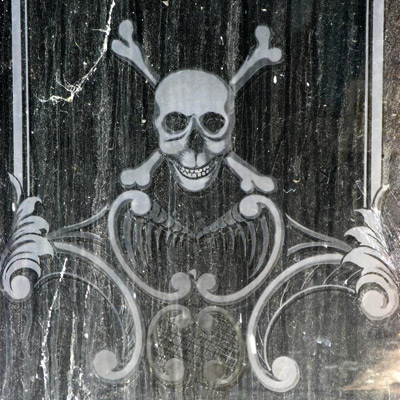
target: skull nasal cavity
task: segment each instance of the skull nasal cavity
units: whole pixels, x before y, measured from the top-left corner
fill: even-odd
[[[190,149],[194,151],[195,153],[199,153],[202,152],[204,145],[204,141],[201,135],[197,130],[193,130],[189,139],[189,145],[188,143],[189,149]]]

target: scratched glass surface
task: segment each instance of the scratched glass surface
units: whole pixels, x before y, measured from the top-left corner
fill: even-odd
[[[398,181],[394,148],[398,99],[392,88],[396,75],[395,37],[399,27],[395,4],[391,9],[383,0],[346,0],[342,2],[303,0],[208,1],[168,0],[104,0],[88,1],[12,0],[2,6],[0,67],[2,89],[1,154],[1,258],[0,367],[2,399],[325,399],[400,399],[397,235],[400,219],[397,210]]]

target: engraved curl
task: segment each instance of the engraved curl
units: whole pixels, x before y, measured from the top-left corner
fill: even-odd
[[[392,283],[386,280],[382,275],[374,274],[368,274],[361,277],[357,283],[357,293],[361,295],[361,308],[365,315],[371,320],[382,320],[392,316],[399,306],[399,297],[397,287]],[[376,287],[379,287],[380,291],[371,288],[363,293],[362,290],[363,286],[371,284]]]
[[[298,274],[303,272],[308,269],[321,265],[338,266],[341,262],[343,255],[339,253],[332,253],[330,254],[318,255],[307,258],[291,266],[276,277],[266,288],[258,300],[253,310],[248,324],[247,337],[247,348],[249,361],[253,371],[263,386],[271,390],[278,392],[285,392],[294,388],[298,383],[300,376],[299,368],[295,360],[286,356],[279,357],[273,361],[271,367],[266,358],[266,368],[262,364],[257,351],[256,333],[258,328],[259,321],[266,306],[277,291]],[[268,339],[271,326],[270,323],[266,333],[266,339]],[[289,301],[282,306],[285,307],[297,298],[287,300]],[[269,344],[264,342],[264,349]]]
[[[280,258],[284,239],[284,225],[281,213],[273,201],[266,197],[261,195],[248,195],[240,202],[239,207],[240,214],[245,218],[249,220],[257,218],[260,214],[263,208],[267,209],[273,219],[274,229],[273,245],[271,253],[262,271],[248,285],[236,292],[231,294],[221,295],[213,294],[217,287],[217,278],[212,274],[209,273],[201,275],[197,282],[197,288],[202,297],[211,303],[220,305],[233,304],[242,301],[260,287],[276,264]]]
[[[361,226],[353,228],[346,232],[345,236],[352,236],[359,242],[359,246],[350,251],[343,259],[343,264],[348,263],[358,266],[361,270],[361,275],[356,286],[356,290],[360,297],[361,301],[361,308],[365,315],[371,320],[382,320],[393,315],[398,308],[399,304],[399,299],[396,269],[390,256],[383,231],[381,211],[386,194],[388,190],[388,186],[384,186],[378,192],[374,200],[370,209],[365,209],[357,210],[363,217],[366,226]]]
[[[57,252],[76,256],[87,262],[100,272],[105,274],[113,283],[118,288],[126,303],[134,324],[134,330],[135,344],[134,349],[127,363],[121,367],[116,354],[109,350],[102,350],[97,353],[93,361],[93,366],[96,373],[99,378],[107,382],[116,383],[124,381],[134,373],[142,357],[144,342],[143,324],[140,310],[132,295],[131,291],[115,271],[105,261],[86,250],[77,246],[67,243],[53,242]]]
[[[171,279],[171,285],[176,291],[172,293],[164,292],[155,289],[142,280],[134,271],[130,266],[130,264],[122,249],[118,233],[118,218],[126,205],[130,202],[130,211],[137,216],[145,216],[152,212],[152,204],[148,195],[140,191],[132,190],[123,193],[115,200],[111,207],[108,218],[108,233],[111,246],[120,264],[128,275],[132,280],[134,284],[151,296],[159,300],[170,302],[186,299],[190,294],[192,290],[192,284],[189,276],[182,272],[178,272],[173,275]]]
[[[299,292],[290,297],[287,301],[285,301],[273,315],[268,324],[264,337],[264,359],[267,369],[271,371],[272,369],[269,361],[268,348],[271,333],[274,326],[276,322],[280,316],[285,310],[302,297],[315,293],[323,291],[341,291],[351,295],[355,295],[356,294],[355,290],[344,286],[339,285],[325,284],[316,286],[310,287]]]
[[[237,322],[229,312],[219,307],[215,306],[209,306],[204,308],[198,313],[197,318],[200,327],[202,320],[207,319],[214,313],[218,314],[222,314],[229,322],[235,331],[236,337],[238,342],[239,352],[237,361],[234,369],[229,376],[225,377],[225,378],[217,376],[212,376],[212,382],[208,382],[212,387],[217,388],[222,388],[227,387],[233,384],[238,378],[243,370],[245,354],[243,336],[241,331],[240,326]],[[207,377],[207,370],[211,366],[217,361],[213,360],[206,363],[203,368],[204,372],[202,373]]]
[[[13,301],[22,301],[28,299],[32,291],[32,280],[31,276],[24,275],[24,271],[31,271],[39,278],[42,273],[41,263],[40,258],[46,256],[53,257],[53,249],[46,236],[49,229],[48,223],[41,217],[34,215],[36,206],[42,202],[38,197],[29,197],[21,202],[22,190],[20,183],[13,175],[9,174],[11,182],[13,186],[16,199],[14,206],[16,208],[11,229],[11,235],[3,252],[0,259],[0,268],[1,272],[3,289],[6,295]]]
[[[163,371],[161,371],[154,359],[153,352],[153,347],[157,345],[155,338],[155,334],[161,320],[167,315],[172,315],[174,324],[177,330],[182,330],[187,328],[194,323],[190,310],[184,306],[176,304],[167,306],[160,310],[153,318],[149,326],[147,338],[147,355],[150,366],[156,377],[166,385],[179,386],[183,384],[187,376],[187,371],[185,363],[182,359],[174,357],[164,362]],[[217,367],[226,367],[221,361],[216,359],[206,361],[203,366],[203,376],[208,386],[215,388],[224,388],[232,385],[237,379],[243,370],[245,354],[243,337],[240,326],[234,318],[225,310],[216,306],[210,306],[202,309],[196,316],[198,327],[207,334],[213,327],[213,314],[220,314],[227,320],[234,330],[239,345],[238,355],[235,367],[227,377],[225,374],[226,368],[221,369]],[[224,373],[219,373],[224,370]]]
[[[350,263],[362,268],[361,275],[356,285],[356,289],[361,301],[361,308],[365,315],[371,320],[382,320],[392,316],[399,306],[399,297],[395,277],[390,268],[383,258],[383,254],[371,248],[365,246],[361,246],[354,249],[343,258],[343,264]]]
[[[186,369],[183,360],[176,358],[172,358],[166,361],[164,365],[164,372],[161,372],[154,360],[152,348],[154,344],[154,335],[160,320],[166,315],[171,314],[175,314],[174,323],[178,329],[183,329],[189,326],[192,322],[192,318],[189,309],[181,305],[175,304],[164,307],[156,314],[149,325],[147,339],[147,355],[150,366],[153,372],[160,381],[167,385],[179,386],[183,383],[186,373]]]

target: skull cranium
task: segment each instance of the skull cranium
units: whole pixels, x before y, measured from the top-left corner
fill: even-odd
[[[121,182],[124,187],[133,187],[146,188],[150,185],[154,172],[161,163],[163,153],[169,161],[169,166],[179,185],[184,189],[195,192],[205,189],[215,180],[224,157],[226,165],[241,179],[241,187],[247,194],[257,189],[264,193],[274,191],[275,185],[271,178],[258,174],[255,169],[246,163],[233,153],[229,154],[231,146],[231,135],[235,124],[234,109],[234,98],[239,89],[262,67],[279,63],[283,52],[278,48],[271,47],[271,35],[269,27],[261,25],[256,28],[255,33],[258,44],[229,82],[229,85],[214,74],[196,70],[183,70],[172,73],[160,82],[160,77],[152,67],[140,46],[134,39],[136,29],[130,20],[124,20],[119,26],[119,34],[122,40],[113,40],[112,49],[119,56],[133,65],[146,77],[149,84],[156,89],[155,98],[154,124],[159,134],[159,147],[150,158],[139,166],[125,170],[121,175]]]
[[[235,121],[234,112],[234,93],[228,84],[214,74],[196,70],[180,70],[169,75],[161,81],[157,87],[155,95],[155,102],[154,123],[159,135],[159,147],[162,153],[167,156],[171,170],[178,184],[183,188],[190,191],[200,191],[208,187],[213,181],[217,175],[222,162],[222,156],[228,153],[231,148],[231,136]]]

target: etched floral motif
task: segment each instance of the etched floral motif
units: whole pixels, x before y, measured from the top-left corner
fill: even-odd
[[[351,263],[362,268],[361,276],[358,281],[356,286],[356,290],[361,299],[361,307],[365,315],[372,320],[381,320],[390,317],[395,312],[399,305],[398,282],[398,275],[389,252],[383,229],[381,211],[385,195],[389,186],[385,186],[378,192],[374,201],[370,209],[361,209],[356,211],[363,216],[366,226],[353,228],[346,232],[346,236],[352,236],[359,242],[359,246],[350,251],[343,259],[342,264]]]
[[[295,245],[288,250],[289,257],[293,257],[294,263],[287,268],[270,283],[260,296],[254,308],[248,325],[247,338],[247,348],[249,360],[254,372],[262,384],[268,389],[279,392],[284,392],[296,387],[300,377],[300,371],[296,361],[288,356],[278,357],[271,365],[268,348],[273,327],[280,315],[291,305],[301,297],[320,291],[340,291],[359,298],[363,312],[371,320],[380,320],[390,317],[397,310],[399,303],[398,278],[387,248],[382,226],[381,209],[387,187],[383,187],[378,193],[370,209],[357,210],[362,215],[367,226],[351,228],[344,236],[352,236],[359,244],[354,247],[343,241],[312,231],[288,217],[289,227],[306,237],[309,241]],[[261,340],[256,333],[260,328],[261,317],[267,322],[264,336]],[[325,277],[317,279],[316,273],[322,269],[326,271]],[[303,250],[312,251],[317,254],[302,257]],[[272,307],[272,300],[280,295],[278,306]],[[292,283],[304,279],[299,287]],[[304,278],[304,272],[309,274]],[[259,351],[260,346],[263,350]]]
[[[27,299],[31,293],[32,285],[29,272],[33,272],[38,278],[42,274],[40,258],[46,256],[53,257],[54,253],[53,248],[45,235],[49,230],[49,225],[43,218],[35,215],[35,206],[42,201],[37,197],[28,197],[22,201],[22,190],[20,182],[10,173],[10,179],[15,193],[14,214],[10,237],[2,254],[0,262],[2,277],[2,286],[5,293],[13,300],[17,300],[21,301]]]

